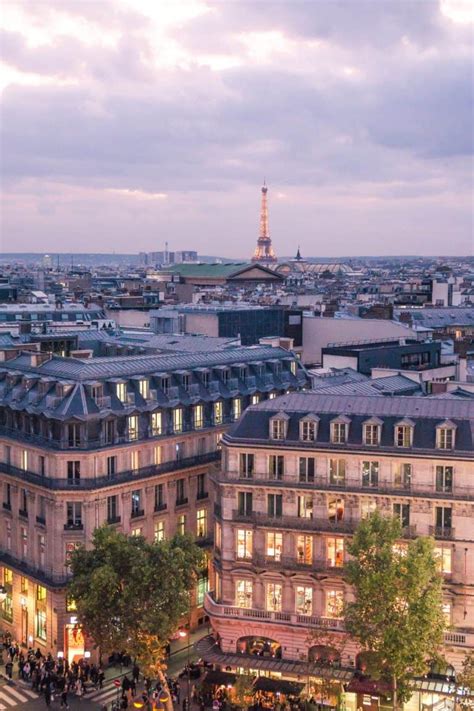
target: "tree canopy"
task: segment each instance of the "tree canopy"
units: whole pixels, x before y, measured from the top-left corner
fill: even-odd
[[[400,543],[402,532],[400,522],[393,518],[384,518],[376,511],[371,517],[361,521],[352,540],[348,545],[348,551],[352,558],[347,565],[347,581],[352,585],[355,599],[346,605],[345,616],[346,629],[360,644],[363,650],[367,650],[375,664],[371,671],[392,684],[394,692],[394,705],[411,697],[409,678],[426,673],[429,660],[437,658],[442,644],[445,621],[442,606],[442,577],[438,570],[433,538],[419,537],[407,543]]]
[[[182,619],[188,613],[190,595],[197,573],[203,562],[202,552],[189,536],[176,536],[169,540],[149,544],[143,537],[127,536],[108,526],[95,529],[91,548],[80,547],[72,554],[70,563],[72,574],[68,592],[76,604],[78,618],[85,632],[104,653],[125,649],[140,661],[145,673],[157,675],[161,671],[164,649],[170,638],[176,631]]]

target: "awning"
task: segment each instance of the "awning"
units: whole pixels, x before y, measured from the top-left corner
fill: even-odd
[[[236,675],[228,672],[211,670],[207,673],[205,679],[204,677],[203,682],[212,685],[224,685],[226,686],[230,685],[234,685],[236,680]]]
[[[299,696],[304,686],[304,684],[286,680],[260,676],[256,681],[254,685],[255,691],[273,692],[274,693],[278,692],[287,695]]]

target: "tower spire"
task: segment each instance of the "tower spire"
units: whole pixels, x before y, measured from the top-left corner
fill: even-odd
[[[256,248],[252,257],[252,262],[258,262],[267,265],[275,264],[277,259],[273,249],[269,232],[268,221],[268,210],[267,197],[268,189],[265,178],[261,190],[260,228],[260,230]]]

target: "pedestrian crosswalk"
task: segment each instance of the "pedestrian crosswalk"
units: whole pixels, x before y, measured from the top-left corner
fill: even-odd
[[[89,690],[86,694],[85,698],[88,701],[92,701],[98,704],[109,704],[113,702],[117,697],[117,688],[114,684],[114,680],[110,680],[105,682],[102,689],[95,690],[91,692]],[[119,693],[122,691],[119,689]]]
[[[29,702],[33,699],[38,698],[38,694],[31,690],[28,686],[24,685],[20,682],[15,682],[15,685],[3,684],[0,687],[0,711],[4,711],[9,708]]]

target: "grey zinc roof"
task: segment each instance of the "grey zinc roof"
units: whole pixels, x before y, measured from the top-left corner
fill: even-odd
[[[292,358],[292,353],[283,348],[261,347],[241,347],[231,348],[220,351],[178,354],[107,357],[88,359],[64,358],[55,356],[36,367],[31,367],[29,355],[24,354],[7,362],[9,371],[31,372],[36,374],[77,381],[82,381],[105,378],[125,378],[135,375],[143,375],[180,369],[193,368],[204,366],[229,365],[239,361],[247,363],[261,359],[276,358]]]
[[[426,308],[397,310],[397,315],[409,313],[413,320],[413,324],[433,328],[440,328],[452,326],[460,326],[465,325],[470,326],[474,326],[474,307],[465,308],[463,307],[454,308],[447,307],[443,308]]]

